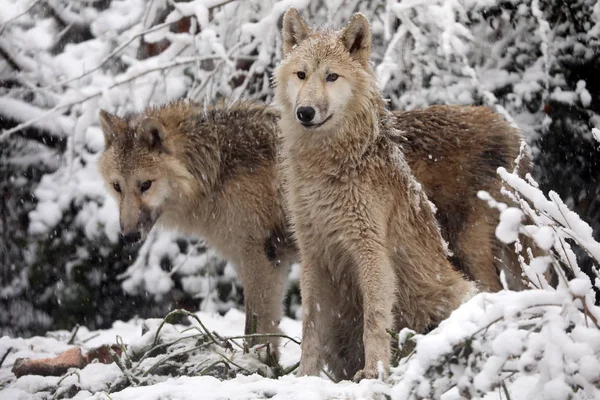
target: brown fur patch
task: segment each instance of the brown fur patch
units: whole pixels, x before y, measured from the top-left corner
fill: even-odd
[[[454,255],[453,262],[472,279],[476,279],[484,289],[494,291],[501,289],[498,271],[502,266],[501,258],[506,249],[495,237],[494,232],[499,220],[498,211],[489,208],[486,203],[477,198],[477,192],[484,189],[497,199],[507,200],[500,194],[501,182],[496,172],[497,168],[502,166],[510,170],[514,168],[522,138],[519,132],[513,128],[498,114],[484,106],[443,106],[439,105],[420,110],[394,112],[397,128],[401,131],[393,140],[400,144],[414,174],[423,185],[428,197],[439,209],[436,215],[441,226],[443,235]],[[512,275],[520,274],[518,265],[514,259],[507,267]],[[519,171],[523,175],[529,171],[529,162],[524,161]]]

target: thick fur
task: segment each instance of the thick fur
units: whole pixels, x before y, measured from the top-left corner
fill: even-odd
[[[140,231],[143,240],[155,221],[162,226],[202,237],[236,266],[244,287],[246,316],[246,333],[250,333],[255,315],[257,333],[279,333],[278,324],[282,316],[282,304],[291,257],[286,257],[286,250],[294,251],[286,232],[281,190],[276,183],[276,166],[277,136],[276,115],[267,107],[245,103],[206,109],[199,105],[181,101],[157,108],[149,108],[142,113],[119,118],[101,110],[100,118],[105,137],[105,149],[99,161],[99,167],[108,189],[115,197],[119,204],[122,233]],[[150,188],[143,193],[139,186],[147,180],[152,182]],[[277,338],[268,338],[267,342],[278,344]],[[120,193],[114,190],[114,183],[120,184]]]
[[[141,230],[142,240],[156,221],[167,228],[204,236],[240,269],[250,266],[256,271],[240,272],[247,298],[269,298],[268,307],[248,307],[246,332],[250,332],[253,313],[257,315],[257,321],[279,315],[285,287],[284,276],[288,266],[297,256],[282,208],[281,190],[276,189],[274,199],[263,200],[262,187],[271,187],[276,166],[277,112],[262,105],[243,103],[227,108],[221,105],[205,111],[202,105],[177,102],[121,118],[102,112],[100,118],[106,137],[105,149],[99,164],[108,189],[118,200],[123,233]],[[512,167],[520,137],[500,116],[483,107],[434,106],[426,109],[407,112],[396,111],[396,127],[401,130],[396,139],[416,177],[437,209],[442,232],[454,254],[452,260],[483,288],[495,291],[500,285],[492,260],[478,261],[493,252],[496,258],[502,258],[492,233],[498,222],[498,212],[489,213],[487,205],[476,197],[476,191],[480,189],[496,193],[501,181],[491,172],[499,166]],[[135,137],[141,121],[147,117],[162,119],[172,131],[171,146],[180,148],[169,156],[159,148],[151,150],[147,141]],[[504,253],[507,264],[518,278],[520,273],[512,248]],[[151,178],[154,182],[150,189],[143,195],[136,186]],[[132,183],[121,185],[122,194],[116,193],[112,184],[126,180]],[[248,241],[252,251],[242,250],[238,244]],[[251,167],[258,160],[263,167],[252,171]],[[495,151],[504,154],[504,158],[490,157]],[[471,227],[485,225],[484,234]],[[480,224],[469,225],[463,221],[479,220]],[[218,219],[206,218],[214,210]],[[232,238],[229,227],[238,235]],[[226,187],[227,198],[220,192]],[[259,333],[265,324],[257,325]],[[526,164],[521,170],[529,170]]]
[[[496,171],[500,165],[511,171],[515,166],[522,138],[519,132],[508,124],[504,118],[487,107],[477,106],[443,106],[439,105],[420,110],[394,112],[396,119],[395,127],[401,131],[397,137],[413,173],[437,208],[436,216],[440,224],[443,236],[448,242],[453,255],[451,259],[453,264],[477,282],[482,289],[495,292],[502,289],[498,271],[504,270],[512,289],[522,289],[520,282],[521,269],[516,259],[510,257],[515,253],[495,238],[495,229],[498,224],[498,211],[489,207],[487,203],[477,198],[477,192],[481,190],[488,191],[496,200],[504,197],[500,194],[501,182]],[[523,176],[530,170],[529,159],[523,158],[518,172]]]
[[[374,378],[388,369],[390,360],[390,340],[387,330],[408,327],[421,332],[443,320],[466,299],[476,292],[475,286],[460,275],[450,264],[438,224],[426,195],[417,181],[396,142],[399,136],[393,115],[386,110],[369,62],[371,39],[369,24],[362,14],[355,14],[347,26],[339,32],[316,31],[308,28],[295,9],[290,9],[284,17],[283,30],[285,57],[275,73],[275,101],[282,113],[279,124],[283,138],[282,155],[286,198],[302,265],[300,285],[302,295],[303,325],[302,353],[298,375],[318,375],[324,363],[328,364],[336,380]],[[308,107],[315,109],[315,118],[307,123],[298,113]]]
[[[279,320],[285,287],[285,277],[288,266],[298,256],[285,221],[280,188],[273,189],[276,164],[278,113],[263,105],[244,103],[227,107],[220,105],[206,110],[199,104],[177,102],[121,118],[102,111],[100,119],[105,135],[105,150],[98,163],[108,189],[118,200],[123,233],[140,230],[142,240],[155,222],[170,229],[203,236],[225,256],[237,265],[248,301],[246,333],[251,331],[253,314],[257,314],[257,321]],[[498,222],[498,212],[490,213],[485,203],[476,198],[476,191],[480,189],[496,193],[501,183],[492,172],[499,166],[512,167],[520,137],[500,116],[483,107],[434,106],[423,110],[396,113],[396,127],[401,130],[395,141],[401,145],[408,164],[436,207],[443,234],[454,254],[453,261],[484,288],[495,290],[499,288],[499,280],[491,260],[477,261],[493,252],[500,259],[493,231]],[[136,136],[144,119],[165,121],[158,131],[166,134],[160,147],[152,148],[152,142]],[[517,272],[519,267],[510,248],[505,253],[508,265]],[[271,322],[256,325],[259,332],[276,332]],[[149,179],[154,182],[143,195],[138,186]],[[120,181],[121,193],[116,193],[112,185]],[[466,220],[480,220],[479,224],[466,224]],[[479,234],[476,228],[483,225],[485,234]],[[275,192],[274,197],[264,195]],[[521,171],[529,170],[526,164]],[[269,299],[264,305],[261,299]]]

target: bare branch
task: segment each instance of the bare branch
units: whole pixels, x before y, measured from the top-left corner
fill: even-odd
[[[9,66],[15,70],[15,71],[20,72],[21,68],[12,57],[0,44],[0,56],[5,59]]]

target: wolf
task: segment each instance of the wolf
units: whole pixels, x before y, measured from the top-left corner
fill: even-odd
[[[145,239],[150,229],[156,224],[165,228],[202,237],[235,266],[244,288],[246,320],[245,333],[274,334],[249,343],[271,343],[276,357],[279,330],[278,325],[283,313],[282,302],[286,288],[289,267],[296,256],[286,225],[281,189],[276,180],[277,128],[277,114],[272,108],[245,102],[224,106],[207,107],[181,100],[121,117],[100,110],[99,118],[105,141],[105,148],[98,161],[99,169],[110,194],[114,196],[119,206],[121,233],[124,240],[131,243]]]
[[[281,182],[276,181],[277,160],[280,150],[278,121],[279,111],[264,104],[244,102],[211,106],[180,100],[121,117],[100,110],[99,118],[105,141],[105,148],[99,159],[99,169],[110,194],[116,198],[119,207],[122,237],[128,242],[142,241],[154,224],[173,230],[203,237],[236,267],[244,287],[246,315],[245,333],[279,334],[277,326],[282,314],[282,304],[290,265],[298,260],[298,252],[292,237],[283,200]],[[477,189],[499,192],[500,180],[493,172],[499,165],[511,169],[520,135],[497,114],[485,107],[434,106],[423,110],[394,112],[396,127],[403,130],[393,139],[402,148],[410,167],[436,207],[443,234],[455,256],[451,259],[485,290],[499,290],[500,283],[493,258],[500,258],[493,232],[498,220],[476,196]],[[276,354],[277,336],[253,340],[274,344]],[[467,153],[462,146],[469,146]]]
[[[275,102],[281,112],[279,123],[282,139],[282,169],[285,198],[301,262],[300,286],[303,313],[301,355],[298,375],[318,375],[326,362],[335,380],[352,379],[356,381],[376,378],[389,368],[391,350],[388,330],[408,327],[420,333],[436,325],[461,304],[477,292],[476,286],[453,268],[431,204],[396,143],[398,135],[393,114],[387,110],[370,64],[371,32],[367,19],[360,13],[354,14],[344,29],[335,32],[310,28],[293,7],[285,13],[283,20],[283,60],[274,72]]]

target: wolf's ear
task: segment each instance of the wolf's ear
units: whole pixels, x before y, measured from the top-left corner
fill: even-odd
[[[120,125],[121,119],[115,115],[111,114],[106,111],[101,109],[99,112],[99,117],[100,125],[104,135],[105,143],[105,148],[108,148],[112,143],[115,137],[120,134]]]
[[[341,36],[342,41],[352,57],[366,67],[369,62],[372,40],[370,26],[368,21],[362,13],[355,13],[352,17],[347,25],[343,30]]]
[[[284,14],[283,21],[283,27],[282,31],[283,39],[283,54],[285,55],[292,50],[293,47],[301,42],[309,36],[310,29],[295,8],[291,8]]]
[[[154,118],[144,118],[140,123],[137,132],[138,138],[147,145],[150,149],[159,149],[164,148],[165,143],[164,142],[168,135],[168,133],[164,125],[158,120]]]

